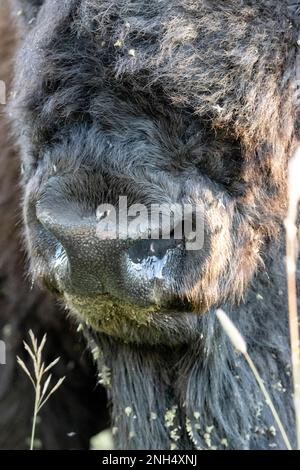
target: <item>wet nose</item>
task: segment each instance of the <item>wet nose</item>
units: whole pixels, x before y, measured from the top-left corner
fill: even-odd
[[[50,269],[53,273],[61,290],[74,291],[79,294],[83,294],[104,293],[108,278],[113,276],[115,270],[120,264],[120,258],[122,250],[125,249],[126,242],[111,238],[110,234],[106,237],[100,237],[97,231],[97,221],[96,216],[90,215],[84,217],[71,207],[53,206],[48,207],[44,204],[38,204],[36,212],[39,221],[43,227],[50,235],[54,241],[49,258]]]
[[[37,218],[45,230],[50,234],[54,241],[52,251],[49,257],[49,268],[56,280],[60,290],[82,295],[101,294],[107,294],[143,305],[157,301],[158,292],[163,291],[166,287],[168,275],[174,261],[174,254],[180,242],[174,239],[158,240],[147,239],[148,227],[140,227],[140,237],[133,238],[125,237],[123,232],[119,233],[104,225],[99,223],[99,217],[92,215],[84,216],[70,205],[58,206],[39,203],[36,209]]]

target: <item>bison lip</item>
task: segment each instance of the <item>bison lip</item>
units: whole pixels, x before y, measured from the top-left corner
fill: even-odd
[[[103,332],[113,336],[119,336],[129,329],[139,331],[140,328],[153,328],[159,319],[165,324],[173,323],[186,316],[195,315],[186,303],[182,301],[174,302],[164,306],[151,305],[144,307],[128,302],[121,301],[110,295],[81,296],[75,295],[65,294],[64,299],[71,312],[78,318],[96,331]]]

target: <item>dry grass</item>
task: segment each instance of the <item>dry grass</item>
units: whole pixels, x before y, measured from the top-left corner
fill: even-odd
[[[297,439],[297,447],[300,451],[300,360],[299,337],[299,328],[297,308],[296,270],[297,269],[298,247],[297,227],[296,225],[297,219],[298,205],[300,198],[300,186],[299,182],[300,172],[300,148],[299,146],[289,165],[288,186],[289,205],[287,217],[285,221],[286,235],[286,261],[288,284],[289,323],[290,327],[290,338],[293,374],[294,388],[294,398],[296,419]]]
[[[256,380],[264,396],[266,403],[269,407],[287,448],[288,450],[292,450],[292,447],[280,418],[274,406],[270,396],[259,374],[259,373],[247,351],[247,346],[245,341],[243,337],[224,311],[218,308],[216,314],[224,330],[228,336],[235,348],[241,353],[242,353],[255,377]]]
[[[29,370],[22,359],[17,356],[17,362],[30,380],[34,388],[35,394],[35,398],[31,436],[30,446],[30,450],[34,450],[34,443],[37,418],[39,412],[47,402],[52,394],[55,393],[65,380],[65,377],[59,379],[51,389],[50,384],[52,376],[49,372],[58,362],[61,358],[57,358],[47,366],[45,364],[42,360],[42,354],[47,338],[45,333],[40,344],[38,344],[37,340],[32,331],[30,329],[29,333],[31,341],[31,348],[24,340],[24,348],[29,354],[33,364],[33,375]]]

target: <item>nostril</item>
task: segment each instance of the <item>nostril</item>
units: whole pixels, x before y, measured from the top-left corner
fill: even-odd
[[[161,259],[163,259],[168,252],[168,251],[176,249],[181,244],[182,240],[175,240],[173,237],[169,240],[161,240],[163,239],[155,240],[140,240],[138,241],[128,249],[127,253],[132,262],[139,263],[146,259],[151,257]]]
[[[124,257],[122,265],[122,275],[127,293],[131,299],[135,299],[136,302],[142,304],[144,298],[141,294],[148,293],[145,297],[147,302],[151,302],[155,304],[164,305],[173,297],[173,293],[176,288],[175,282],[175,278],[180,276],[185,254],[184,250],[178,247],[178,240],[172,239],[167,240],[161,239],[149,239],[147,240],[140,240],[136,242],[128,248]]]

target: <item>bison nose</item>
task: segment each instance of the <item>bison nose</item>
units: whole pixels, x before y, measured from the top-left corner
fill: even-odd
[[[108,252],[110,253],[110,266],[113,258],[118,258],[117,245],[109,246],[113,243],[111,239],[104,243],[99,243],[99,238],[96,233],[96,217],[91,216],[83,217],[70,207],[48,205],[42,204],[37,204],[36,211],[37,218],[51,238],[49,249],[47,256],[51,277],[54,277],[61,291],[64,291],[88,294],[99,293],[104,293],[104,279],[101,274],[105,267],[107,272]]]
[[[66,205],[57,207],[52,204],[38,203],[36,207],[36,214],[39,221],[52,238],[52,251],[48,257],[51,274],[55,279],[59,289],[63,292],[79,295],[109,294],[115,297],[143,305],[159,301],[162,293],[170,282],[165,279],[174,264],[174,252],[179,244],[178,240],[167,240],[135,239],[122,237],[122,233],[117,237],[110,231],[99,232],[99,218],[94,215],[84,216],[70,206]]]

